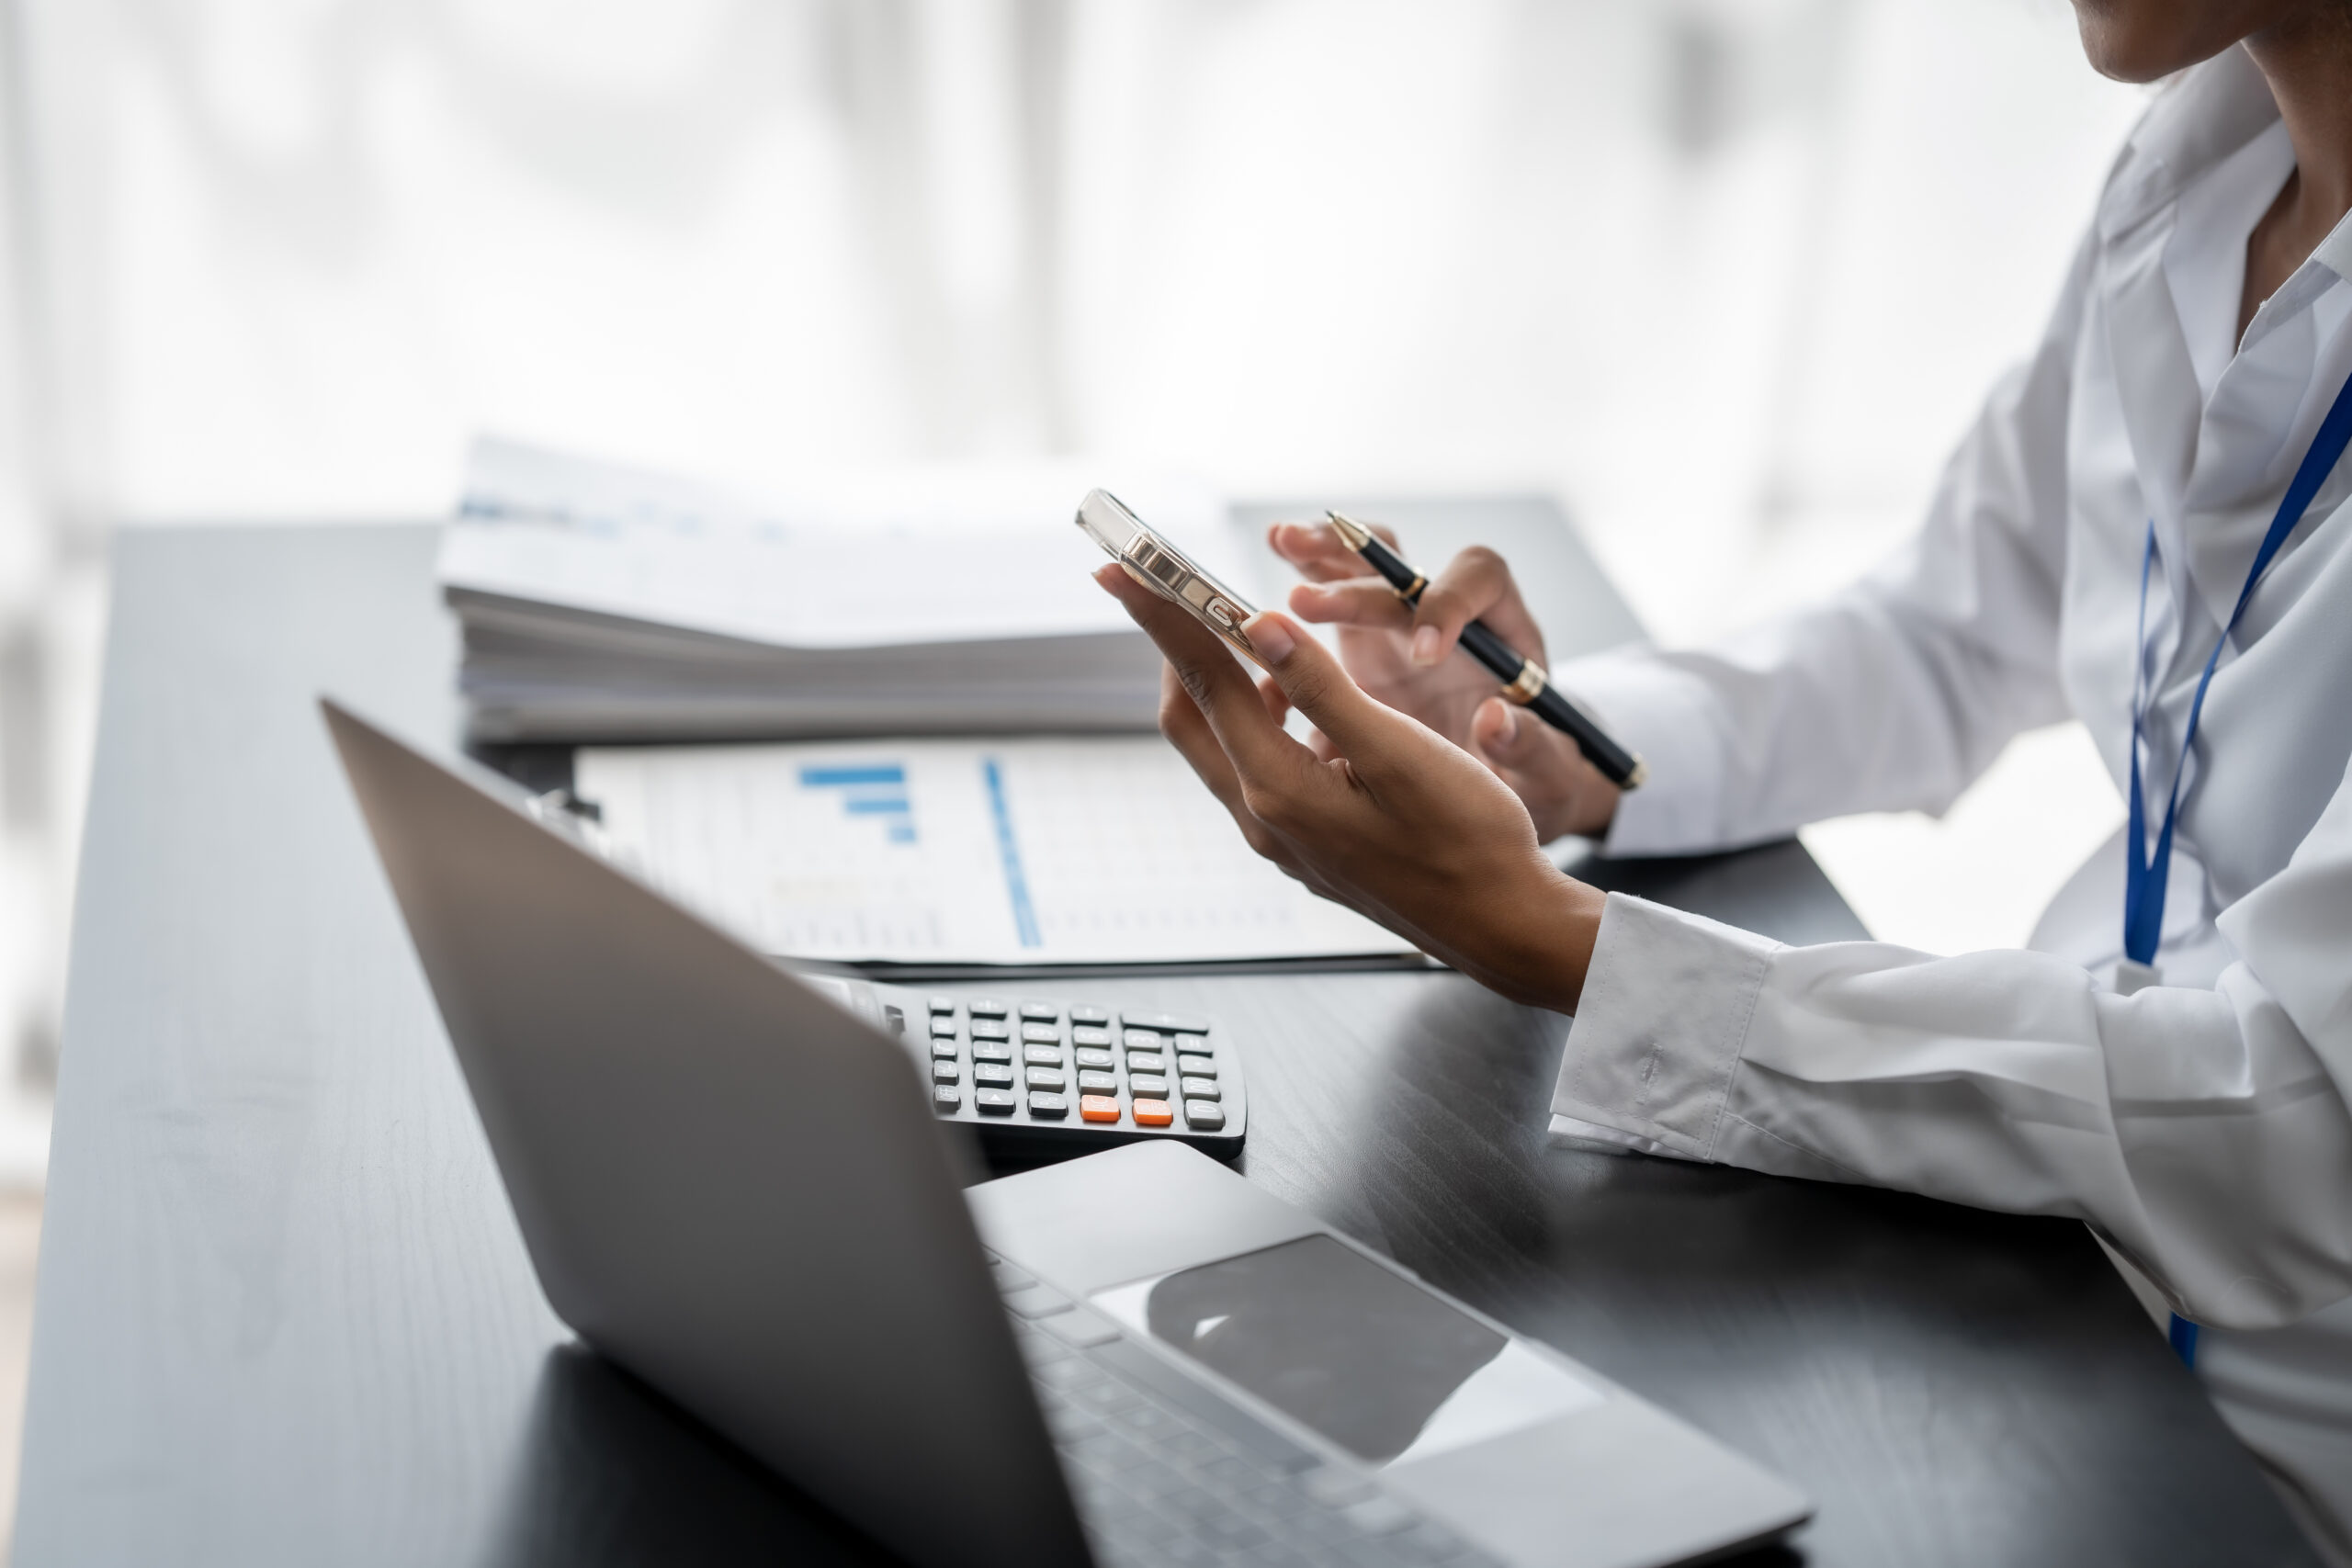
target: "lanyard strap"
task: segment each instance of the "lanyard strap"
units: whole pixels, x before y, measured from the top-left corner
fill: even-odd
[[[2148,847],[2140,758],[2147,713],[2150,655],[2145,639],[2148,583],[2155,553],[2154,524],[2150,520],[2143,552],[2137,632],[2140,653],[2132,702],[2124,942],[2126,957],[2141,964],[2152,964],[2159,944],[2177,815],[2188,759],[2197,735],[2202,705],[2221,656],[2259,581],[2352,440],[2352,379],[2347,379],[2324,421],[2285,494],[2252,564],[2231,616],[2206,661],[2191,704],[2165,814],[2152,856]]]

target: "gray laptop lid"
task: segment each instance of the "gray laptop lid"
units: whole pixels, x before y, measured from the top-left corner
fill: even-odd
[[[1088,1561],[1075,1515],[912,1057],[893,1042],[736,942],[530,817],[497,784],[467,780],[325,700],[321,704],[434,992],[543,1288],[557,1313],[582,1337],[855,1523],[919,1563],[1056,1564]]]

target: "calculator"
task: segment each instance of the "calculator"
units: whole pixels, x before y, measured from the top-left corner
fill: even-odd
[[[1249,1110],[1241,1066],[1224,1031],[1205,1016],[1119,1010],[1049,999],[929,995],[902,987],[874,986],[886,1022],[922,1060],[937,1117],[973,1127],[986,1150],[1030,1155],[1077,1151],[1158,1138],[1177,1140],[1227,1159],[1241,1152]]]

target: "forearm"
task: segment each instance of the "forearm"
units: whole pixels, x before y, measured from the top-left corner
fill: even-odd
[[[2066,710],[2041,649],[2018,651],[1951,634],[1866,584],[1815,610],[1765,626],[1703,650],[1629,650],[1571,662],[1557,674],[1562,687],[1591,704],[1650,764],[1650,783],[1622,798],[1606,843],[1616,853],[1678,853],[1732,847],[1781,838],[1809,822],[1863,810],[1945,809],[2018,729],[2063,718]]]
[[[1612,896],[1557,1085],[1554,1111],[1666,1152],[1804,1178],[1867,1181],[1986,1208],[2079,1217],[2098,1227],[2202,1322],[2253,1327],[2290,1321],[2352,1292],[2352,1229],[2335,1195],[2352,1190],[2352,1120],[2336,1083],[2280,1003],[2239,964],[2214,992],[2157,987],[2126,999],[2100,991],[2080,968],[2044,954],[2008,951],[1940,959],[1874,942],[1798,949]]]

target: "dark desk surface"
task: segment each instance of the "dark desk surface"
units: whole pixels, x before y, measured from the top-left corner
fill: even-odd
[[[425,988],[311,704],[323,688],[420,737],[454,736],[453,638],[430,587],[431,530],[408,528],[134,533],[119,544],[112,637],[80,896],[37,1316],[16,1560],[22,1566],[867,1561],[863,1545],[630,1381],[573,1348],[538,1293]],[[1883,1193],[1546,1149],[1544,1110],[1567,1025],[1441,974],[1388,973],[1070,982],[1056,991],[1222,1015],[1251,1054],[1254,1118],[1246,1173],[1520,1327],[1554,1343],[1791,1476],[1821,1504],[1799,1554],[1819,1564],[2311,1562],[2254,1470],[2077,1224],[1989,1215]],[[1611,867],[1624,886],[1798,938],[1851,934],[1850,918],[1801,850],[1789,846],[1719,861]]]

